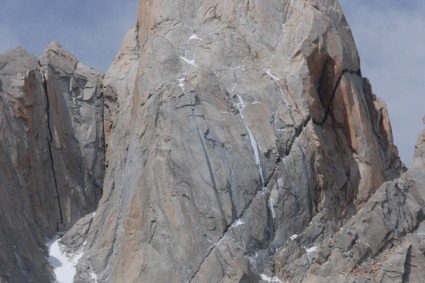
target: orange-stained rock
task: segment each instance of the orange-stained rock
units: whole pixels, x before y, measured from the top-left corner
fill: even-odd
[[[293,234],[302,233],[315,218],[322,221],[306,244],[313,245],[316,239],[326,237],[357,212],[386,180],[397,178],[403,169],[392,141],[391,130],[384,105],[372,93],[367,81],[361,76],[359,60],[351,33],[338,3],[334,0],[288,1],[175,1],[161,0],[157,1],[139,1],[138,22],[128,34],[104,81],[107,164],[103,195],[87,239],[90,246],[80,262],[76,279],[83,282],[93,271],[101,282],[241,282],[257,282],[266,276],[273,277],[272,258]],[[111,237],[113,232],[113,244],[107,244]]]

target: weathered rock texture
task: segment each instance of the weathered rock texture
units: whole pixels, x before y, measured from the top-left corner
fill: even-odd
[[[46,238],[52,236],[57,232],[66,230],[84,215],[94,210],[101,195],[104,159],[101,84],[102,75],[78,62],[76,58],[57,44],[52,43],[46,50],[39,61],[20,47],[0,55],[0,129],[0,230],[0,282],[47,282],[53,279],[46,258],[45,246]]]
[[[358,213],[353,217],[336,233],[326,238],[314,238],[316,227],[320,221],[314,221],[299,237],[287,243],[275,256],[274,264],[280,278],[293,282],[329,282],[329,280],[337,282],[425,282],[425,265],[425,176],[424,156],[425,150],[425,132],[423,132],[417,142],[413,165],[399,179],[387,182],[381,186]],[[309,254],[305,251],[305,247],[315,246],[315,252]]]
[[[76,282],[423,282],[425,242],[424,134],[419,138],[412,167],[406,172],[398,157],[385,104],[373,94],[369,81],[361,75],[359,57],[349,28],[337,0],[200,1],[140,0],[137,25],[128,32],[117,57],[105,77],[79,63],[75,57],[56,44],[51,44],[39,61],[19,48],[0,56],[1,201],[0,282],[48,282],[52,276],[41,248],[46,238],[75,224],[62,239],[68,251],[85,251],[77,266]],[[95,215],[91,213],[101,195]]]
[[[367,209],[370,196],[386,181],[398,177],[403,169],[392,141],[391,129],[384,103],[372,94],[369,82],[362,77],[353,39],[337,0],[283,1],[161,1],[140,1],[137,25],[129,32],[104,81],[107,164],[102,200],[86,234],[66,236],[77,244],[87,240],[87,250],[78,266],[77,282],[93,282],[90,273],[94,272],[100,282],[257,282],[273,275],[296,280],[306,279],[308,269],[315,264],[313,256],[306,257],[303,249],[290,256],[304,260],[291,271],[272,262],[284,257],[282,249],[293,234],[306,234],[300,240],[307,248],[334,233],[357,212]]]

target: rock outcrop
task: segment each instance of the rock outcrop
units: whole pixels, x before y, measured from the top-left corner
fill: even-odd
[[[71,244],[87,241],[87,250],[78,265],[77,282],[90,282],[94,272],[100,282],[255,282],[276,275],[290,277],[269,263],[278,257],[292,235],[311,230],[306,246],[332,234],[363,207],[370,197],[384,182],[398,177],[403,169],[392,141],[391,129],[384,103],[372,94],[369,82],[362,76],[353,38],[337,1],[161,1],[140,1],[137,25],[127,35],[120,52],[108,72],[104,83],[107,156],[103,195],[87,234],[67,236]],[[311,257],[299,271],[300,281],[314,261]]]
[[[94,210],[101,195],[104,171],[103,120],[103,99],[101,95],[102,74],[83,65],[72,55],[53,42],[43,54],[40,61],[21,48],[17,48],[0,55],[0,157],[1,171],[0,184],[1,192],[0,205],[1,212],[0,271],[0,282],[50,282],[53,278],[46,257],[45,246],[46,238],[67,230],[81,217]]]
[[[329,280],[337,282],[424,282],[425,253],[425,168],[424,164],[425,142],[425,132],[423,132],[417,142],[414,160],[411,167],[398,179],[384,183],[353,218],[349,220],[338,232],[325,238],[317,239],[311,238],[317,228],[307,229],[295,239],[291,240],[277,253],[274,262],[279,277],[290,282],[329,282]],[[308,245],[314,247],[314,253],[310,253],[304,248]]]

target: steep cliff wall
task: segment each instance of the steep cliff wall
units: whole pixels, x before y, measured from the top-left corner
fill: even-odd
[[[39,60],[19,47],[0,56],[0,282],[48,282],[53,280],[52,270],[47,261],[45,242],[58,232],[68,231],[61,240],[65,252],[80,254],[74,282],[406,282],[422,282],[425,259],[424,133],[419,137],[413,165],[407,172],[398,157],[385,104],[373,94],[369,81],[361,76],[360,63],[350,29],[336,0],[200,1],[140,0],[137,23],[126,35],[120,51],[105,76],[83,65],[71,54],[55,43],[50,44]]]
[[[391,129],[384,103],[373,95],[368,81],[362,76],[353,38],[336,0],[298,1],[162,1],[140,1],[137,25],[128,34],[120,52],[105,78],[107,166],[102,199],[87,235],[88,249],[79,264],[78,282],[87,282],[93,271],[100,282],[256,282],[277,272],[270,263],[292,235],[312,230],[304,245],[312,245],[336,231],[357,212],[384,181],[398,177],[403,169],[392,141]],[[311,262],[307,262],[297,278],[304,278]]]
[[[102,75],[78,62],[76,58],[57,44],[51,44],[42,56],[40,61],[21,48],[16,48],[0,56],[0,167],[0,205],[1,213],[0,270],[1,282],[47,282],[53,279],[47,261],[45,249],[46,238],[67,230],[81,217],[94,210],[101,195],[104,162],[102,109],[101,84]]]

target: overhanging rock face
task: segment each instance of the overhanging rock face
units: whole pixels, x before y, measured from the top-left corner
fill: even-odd
[[[139,1],[138,23],[127,35],[120,52],[105,77],[104,86],[105,99],[106,167],[103,196],[88,233],[80,236],[88,240],[87,250],[78,266],[77,282],[87,282],[94,271],[100,282],[255,282],[278,275],[303,280],[314,259],[307,256],[315,243],[335,232],[366,203],[369,198],[385,181],[398,177],[403,169],[392,141],[391,129],[384,103],[372,94],[369,82],[361,76],[359,60],[351,33],[337,1],[328,0],[306,1]],[[308,251],[301,250],[299,255],[306,255],[303,266],[285,275],[272,262],[292,235],[310,231],[303,243]]]
[[[65,231],[81,217],[94,210],[101,195],[104,171],[103,118],[103,99],[101,95],[101,86],[102,74],[79,63],[76,58],[53,42],[43,54],[40,62],[20,47],[0,55],[0,161],[1,167],[0,188],[1,226],[0,257],[0,282],[49,282],[52,278],[47,262],[44,245],[47,237],[53,236],[56,232]]]

